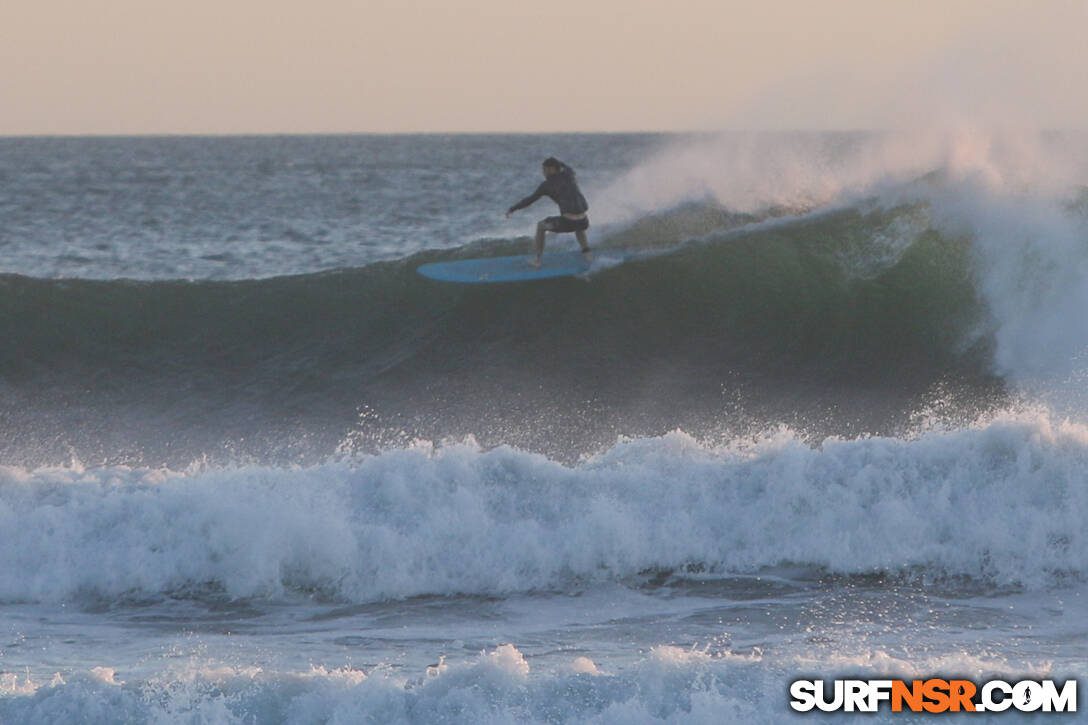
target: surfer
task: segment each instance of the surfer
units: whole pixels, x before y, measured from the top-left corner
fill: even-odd
[[[541,264],[546,232],[561,233],[574,233],[587,262],[592,262],[592,256],[586,234],[589,224],[587,213],[588,205],[577,184],[574,170],[554,157],[550,157],[542,162],[542,169],[545,180],[539,186],[534,193],[511,206],[506,215],[507,219],[516,211],[529,206],[543,196],[547,196],[559,205],[560,215],[545,218],[536,225],[535,246],[536,257],[528,262],[538,268]]]

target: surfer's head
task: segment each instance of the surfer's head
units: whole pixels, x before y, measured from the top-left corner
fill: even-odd
[[[560,172],[564,165],[559,160],[554,157],[549,157],[542,162],[542,170],[546,178]]]

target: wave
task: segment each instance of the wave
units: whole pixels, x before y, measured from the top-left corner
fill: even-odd
[[[896,355],[947,356],[962,339],[963,323],[978,314],[965,243],[929,230],[912,207],[889,210],[863,206],[820,214],[771,227],[722,232],[752,220],[707,205],[686,205],[663,215],[649,216],[608,240],[608,247],[665,249],[671,252],[600,271],[588,284],[578,280],[468,288],[433,282],[413,273],[423,263],[481,255],[514,254],[525,249],[524,241],[495,240],[356,269],[248,282],[167,282],[44,280],[13,276],[0,277],[0,324],[14,343],[0,359],[0,373],[15,381],[45,370],[108,366],[168,375],[177,370],[264,373],[271,358],[281,373],[319,364],[333,369],[354,362],[356,379],[365,380],[414,357],[423,347],[446,351],[482,338],[505,350],[543,343],[544,334],[557,356],[600,341],[616,346],[606,354],[612,359],[629,349],[717,347],[715,354],[740,347],[761,363],[788,352],[788,364],[838,362],[877,363],[889,360],[888,345],[895,341]],[[689,239],[699,229],[705,237],[694,244]]]
[[[635,170],[602,199],[598,246],[636,252],[626,263],[596,269],[589,277],[524,284],[465,286],[434,282],[414,273],[425,262],[525,252],[528,239],[493,239],[351,269],[251,281],[89,281],[0,276],[0,331],[9,342],[0,352],[0,459],[29,467],[71,459],[181,467],[194,459],[320,462],[346,439],[371,452],[410,439],[474,435],[486,446],[508,443],[569,461],[608,444],[618,435],[653,436],[675,428],[727,437],[783,422],[817,440],[828,435],[898,435],[918,411],[940,405],[962,422],[1024,394],[1079,419],[1088,406],[1083,390],[1088,339],[1081,312],[1088,303],[1088,197],[1070,168],[1057,180],[1023,175],[1016,145],[953,149],[937,171],[906,176],[939,152],[912,154],[897,178],[881,178],[874,169],[895,159],[895,144],[872,137],[855,147],[828,136],[814,152],[798,137],[784,155],[758,153],[772,168],[732,163],[709,199],[690,200],[705,179],[680,173],[697,161],[704,173],[721,160],[699,148],[649,164],[648,181]],[[632,199],[647,208],[624,220],[619,199]],[[659,188],[656,181],[675,179],[697,185]]]
[[[616,434],[660,433],[673,427],[708,430],[730,405],[754,423],[836,420],[821,433],[886,432],[939,383],[957,377],[969,407],[995,392],[991,366],[996,336],[979,327],[987,312],[975,275],[974,247],[967,237],[938,231],[924,202],[886,204],[874,200],[797,217],[733,215],[712,204],[687,204],[613,231],[604,245],[648,252],[624,264],[599,270],[589,279],[564,279],[534,284],[463,286],[428,281],[414,272],[424,262],[523,251],[526,240],[486,240],[460,248],[328,273],[239,282],[42,280],[15,276],[0,277],[0,329],[11,343],[0,352],[0,375],[7,393],[3,414],[10,424],[7,461],[56,461],[59,452],[116,460],[121,439],[137,459],[181,464],[224,445],[246,447],[260,458],[304,438],[321,439],[319,458],[375,410],[383,419],[377,438],[397,431],[434,438],[472,433],[488,440],[528,445],[536,439],[548,453],[614,439]],[[544,419],[563,430],[540,432]],[[878,391],[888,403],[871,404]]]
[[[1088,512],[1088,428],[1025,415],[954,431],[933,431],[911,440],[880,438],[825,441],[814,449],[786,430],[746,443],[710,446],[679,432],[657,438],[628,440],[572,468],[507,446],[485,451],[470,443],[441,447],[425,444],[308,468],[235,467],[177,472],[124,468],[4,469],[0,475],[0,540],[6,542],[0,592],[2,601],[61,601],[88,596],[112,601],[167,596],[282,597],[298,591],[358,603],[425,595],[485,595],[569,588],[663,572],[709,576],[795,564],[833,573],[969,578],[997,586],[1043,587],[1087,573],[1088,541],[1082,523]]]

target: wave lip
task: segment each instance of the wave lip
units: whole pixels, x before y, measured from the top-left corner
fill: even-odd
[[[359,603],[428,594],[488,594],[558,588],[594,581],[621,580],[651,569],[747,572],[787,563],[810,565],[841,573],[973,578],[998,586],[1043,587],[1084,576],[1088,542],[1081,523],[1088,512],[1088,430],[1071,423],[1054,424],[1044,418],[1004,420],[960,431],[927,433],[914,440],[886,439],[828,440],[815,449],[785,431],[748,446],[706,447],[679,431],[660,438],[629,440],[574,468],[506,447],[485,451],[468,444],[437,449],[425,444],[346,462],[299,469],[239,468],[177,473],[131,469],[5,469],[0,480],[0,530],[7,565],[0,577],[0,600],[58,601],[90,595],[110,600],[166,596],[282,597],[298,590]]]

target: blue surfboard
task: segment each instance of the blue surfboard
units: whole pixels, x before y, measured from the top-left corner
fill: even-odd
[[[512,256],[472,259],[424,264],[417,269],[420,275],[436,280],[463,283],[488,283],[535,280],[584,274],[590,271],[591,267],[580,252],[558,252],[543,255],[541,267],[535,268],[528,263],[532,256],[527,254]]]

